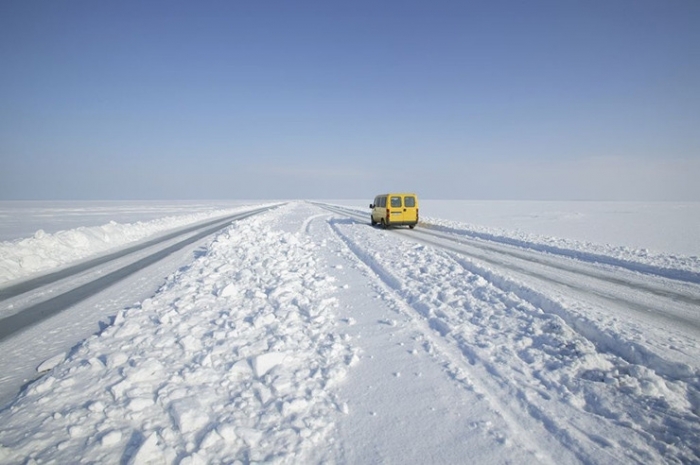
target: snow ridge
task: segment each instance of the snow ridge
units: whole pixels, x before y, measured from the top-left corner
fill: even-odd
[[[624,268],[636,272],[650,274],[691,283],[700,283],[700,256],[659,252],[620,245],[603,244],[564,238],[539,235],[516,230],[508,230],[431,217],[422,217],[420,225],[423,228],[461,237],[509,245],[546,253],[568,257],[578,260]],[[328,203],[336,210],[340,210],[363,221],[369,221],[366,210]]]
[[[560,444],[542,443],[539,450],[551,450],[559,463],[652,462],[667,461],[685,463],[695,460],[700,454],[696,439],[699,433],[697,371],[688,365],[669,362],[621,335],[613,335],[590,320],[585,327],[564,305],[450,254],[421,244],[410,245],[389,239],[390,235],[353,222],[336,221],[332,225],[360,260],[389,287],[389,298],[396,300],[398,306],[416,314],[433,333],[430,339],[450,361],[447,366],[466,367],[472,375],[486,372],[474,386],[491,400],[504,418],[515,416],[506,438],[519,437],[518,429],[534,420],[530,426],[548,431]]]
[[[333,278],[319,274],[314,242],[304,235],[269,229],[269,218],[275,215],[274,211],[234,224],[216,238],[207,253],[169,278],[156,296],[119,313],[111,326],[74,349],[64,362],[30,386],[0,415],[0,462],[24,464],[27,460],[69,463],[78,457],[87,462],[112,462],[119,456],[121,463],[215,463],[253,462],[296,463],[324,461],[327,448],[313,447],[327,440],[335,416],[347,408],[335,398],[333,385],[344,377],[353,354],[346,337],[335,331]]]
[[[443,220],[432,219],[425,226],[429,229],[466,237],[478,239],[520,247],[536,251],[569,257],[581,261],[609,265],[643,273],[652,274],[672,279],[700,284],[700,258],[654,253],[644,250],[637,250],[626,247],[597,246],[591,243],[581,244],[575,241],[559,238],[538,237],[531,235],[524,237],[512,237],[502,233],[482,232],[472,229],[465,229],[464,225],[445,226],[440,223],[447,223]],[[592,252],[583,249],[594,250]]]
[[[112,221],[101,226],[85,227],[60,231],[52,234],[39,230],[31,237],[10,241],[0,242],[0,283],[25,277],[32,274],[55,268],[142,240],[156,234],[204,221],[210,219],[221,218],[252,209],[251,205],[230,209],[221,209],[199,213],[165,217],[145,222],[138,222],[122,224]]]

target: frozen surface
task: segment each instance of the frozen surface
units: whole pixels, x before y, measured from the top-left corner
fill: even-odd
[[[344,376],[351,350],[333,330],[336,300],[327,296],[334,279],[318,274],[313,244],[288,233],[271,231],[257,219],[240,228],[235,226],[214,241],[207,255],[195,261],[190,268],[173,276],[156,296],[118,314],[114,324],[96,337],[91,338],[64,363],[52,359],[40,368],[53,368],[53,372],[28,388],[23,398],[36,406],[33,420],[16,413],[27,407],[16,405],[6,412],[2,435],[7,438],[27,430],[39,433],[16,452],[21,456],[35,456],[37,460],[53,458],[65,464],[77,456],[96,462],[131,460],[140,463],[160,459],[170,462],[187,457],[195,461],[206,450],[207,456],[257,461],[290,453],[299,458],[328,435],[329,425],[325,419],[339,407],[328,388]]]
[[[32,236],[0,242],[0,283],[21,278],[39,272],[44,271],[99,254],[173,229],[202,221],[232,214],[247,208],[244,203],[234,208],[234,201],[224,209],[222,204],[146,204],[141,206],[126,204],[87,202],[74,205],[58,202],[45,205],[34,202],[2,202],[0,213],[4,235],[15,237],[23,231],[32,230]],[[74,228],[65,230],[59,228],[70,225]],[[117,220],[128,221],[121,224]]]
[[[700,202],[539,202],[523,202],[434,201],[423,201],[425,214],[432,217],[457,221],[474,225],[535,235],[569,239],[584,242],[626,247],[676,254],[700,256]]]
[[[49,234],[81,227],[87,228],[101,226],[111,223],[130,223],[145,222],[175,216],[208,214],[218,210],[225,210],[260,202],[239,201],[75,201],[0,201],[0,242],[30,237],[40,230]]]
[[[561,202],[422,200],[420,204],[421,219],[438,228],[459,231],[470,235],[533,248],[543,251],[553,250],[571,255],[599,255],[605,263],[611,259],[656,267],[687,270],[695,273],[700,272],[700,202],[675,203],[671,202]],[[370,212],[365,202],[345,200],[332,203],[353,207],[359,211]]]
[[[498,230],[500,234],[525,235],[565,239],[601,245],[620,246],[683,255],[700,256],[700,202],[598,202],[576,201],[476,201],[454,200],[428,200],[422,199],[420,203],[422,218],[456,221],[483,230]],[[351,206],[368,211],[369,201],[357,200],[335,200],[336,204]]]
[[[216,236],[190,264],[171,275],[157,293],[135,305],[119,310],[113,324],[66,353],[48,358],[36,368],[46,374],[27,386],[0,414],[0,463],[55,462],[143,463],[160,460],[166,463],[249,463],[259,461],[286,463],[697,463],[700,459],[700,348],[698,308],[689,297],[687,325],[672,325],[646,310],[665,312],[664,296],[648,296],[634,286],[609,298],[578,293],[554,282],[544,284],[415,240],[420,230],[464,235],[544,254],[552,247],[575,267],[598,266],[589,256],[609,257],[600,270],[616,272],[615,260],[646,265],[650,278],[673,294],[680,285],[650,270],[697,271],[697,258],[653,246],[654,253],[644,253],[645,241],[636,235],[615,243],[603,238],[604,216],[590,215],[591,236],[572,238],[504,227],[497,219],[465,222],[455,214],[437,220],[429,201],[421,206],[426,223],[412,232],[381,231],[351,217],[300,201],[235,223]],[[684,209],[664,220],[677,226],[695,224]],[[625,308],[629,293],[637,295],[644,308]],[[583,272],[579,279],[592,287],[603,286]],[[618,275],[636,277],[641,272],[629,266]],[[365,213],[365,205],[347,201]]]

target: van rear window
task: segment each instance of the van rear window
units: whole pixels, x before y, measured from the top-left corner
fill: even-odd
[[[416,202],[415,197],[411,196],[406,196],[404,199],[404,203],[405,207],[407,207],[411,208],[416,206]]]
[[[401,197],[394,197],[392,196],[390,201],[391,207],[392,208],[399,208],[402,206]]]

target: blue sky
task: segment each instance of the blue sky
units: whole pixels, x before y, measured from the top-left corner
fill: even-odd
[[[392,190],[415,190],[427,199],[700,200],[700,15],[699,1],[403,2],[165,2],[23,1],[3,0],[0,11],[0,199],[148,199],[371,198],[377,193]]]

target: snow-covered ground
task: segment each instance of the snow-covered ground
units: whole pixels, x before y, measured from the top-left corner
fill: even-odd
[[[205,220],[229,215],[249,208],[249,202],[209,203],[191,203],[183,202],[163,204],[147,202],[141,204],[109,202],[82,202],[78,203],[54,202],[43,204],[36,202],[0,202],[0,238],[9,238],[0,243],[0,284],[6,281],[20,279],[33,274],[55,268],[168,231]]]
[[[0,241],[4,241],[27,238],[35,235],[39,231],[50,234],[74,229],[98,227],[113,223],[144,223],[153,220],[161,221],[170,217],[179,217],[186,220],[190,215],[204,215],[260,203],[259,201],[0,201]]]
[[[700,271],[700,202],[688,203],[657,202],[653,203],[618,202],[556,202],[424,200],[421,205],[423,219],[435,226],[469,231],[476,235],[504,240],[517,244],[596,254],[646,263]],[[249,201],[207,202],[76,202],[0,201],[0,283],[21,278],[101,253],[182,226],[244,210],[254,203]],[[359,211],[367,211],[362,200],[336,200],[329,203],[354,207]]]
[[[583,242],[588,245],[597,244],[648,250],[660,253],[700,256],[700,202],[580,202],[486,201],[441,201],[425,200],[422,205],[427,216],[466,223],[476,227],[496,229],[503,233],[515,231],[520,234],[559,238]]]
[[[700,257],[700,202],[612,202],[560,201],[474,201],[452,200],[420,200],[421,216],[433,222],[446,225],[459,223],[458,228],[534,242],[559,243],[566,247],[617,250],[628,249],[641,255],[645,253]],[[367,202],[360,200],[335,200],[330,202],[367,211]]]
[[[359,216],[351,210],[297,201],[234,223],[207,242],[205,248],[170,276],[155,294],[127,308],[116,309],[113,323],[79,345],[36,366],[44,375],[29,385],[0,412],[0,463],[54,462],[147,463],[247,463],[259,461],[290,463],[694,463],[700,462],[700,295],[697,204],[629,204],[625,234],[619,231],[621,204],[585,204],[585,215],[578,212],[584,204],[494,204],[423,201],[421,211],[425,223],[414,230],[383,231],[367,226],[365,203],[332,201],[358,208]],[[647,230],[663,221],[673,241]],[[24,239],[15,238],[2,246],[17,250]],[[41,248],[42,238],[34,234],[35,246]]]

